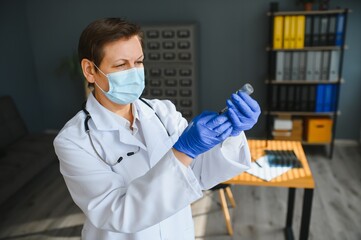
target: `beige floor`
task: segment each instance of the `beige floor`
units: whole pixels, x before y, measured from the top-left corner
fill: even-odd
[[[309,239],[326,240],[361,240],[361,148],[357,143],[345,141],[337,141],[333,160],[326,158],[323,148],[309,147],[305,148],[316,183],[313,206]],[[71,200],[63,181],[58,171],[57,164],[54,164],[31,182],[16,195],[0,207],[1,220],[0,225],[0,240],[7,239],[31,240],[36,239],[72,240],[79,239],[82,223],[84,219],[83,215]],[[212,192],[205,192],[205,197],[192,205],[197,240],[227,240],[232,239],[273,240],[284,239],[283,232],[287,203],[287,189],[259,187],[233,186],[232,190],[238,206],[230,210],[235,233],[233,237],[227,235],[224,219],[218,203],[218,195]],[[301,211],[302,191],[297,189],[296,196],[294,223],[294,232],[297,240],[298,235]]]

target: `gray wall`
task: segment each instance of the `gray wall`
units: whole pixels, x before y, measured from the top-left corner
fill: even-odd
[[[136,0],[132,1],[110,0],[98,1],[92,0],[64,1],[17,0],[0,2],[1,10],[1,27],[12,33],[0,42],[6,56],[1,56],[1,67],[2,73],[0,94],[8,93],[15,96],[23,114],[31,130],[58,129],[79,110],[81,103],[85,100],[81,82],[72,79],[65,74],[61,75],[55,73],[63,58],[69,56],[76,50],[78,38],[83,28],[90,22],[97,18],[113,16],[123,16],[141,24],[164,23],[196,23],[198,27],[199,102],[200,109],[218,110],[224,107],[226,97],[243,83],[250,82],[255,88],[254,96],[264,107],[266,103],[266,87],[264,83],[267,73],[267,56],[265,50],[268,37],[268,19],[266,15],[270,1],[260,0],[255,1],[235,0],[222,1],[210,0],[185,0],[181,1],[171,0]],[[359,93],[361,89],[361,30],[361,1],[355,0],[346,1],[332,0],[332,6],[350,7],[354,12],[350,14],[347,41],[350,49],[345,53],[344,77],[346,81],[341,90],[340,109],[343,113],[338,119],[336,138],[359,139],[361,104]],[[255,128],[247,134],[253,137],[264,137],[264,115]],[[281,0],[279,10],[300,9],[294,1]],[[14,39],[21,39],[19,46],[15,45]],[[21,64],[7,61],[11,59],[22,62]],[[19,85],[25,93],[19,94]],[[31,114],[33,109],[37,114]],[[19,18],[14,21],[13,16]]]
[[[43,108],[41,104],[40,97],[39,84],[36,75],[36,70],[34,63],[33,47],[30,40],[26,2],[24,0],[20,1],[0,1],[0,64],[0,96],[5,95],[12,95],[16,104],[23,117],[26,121],[30,131],[39,131],[44,127],[43,116]]]

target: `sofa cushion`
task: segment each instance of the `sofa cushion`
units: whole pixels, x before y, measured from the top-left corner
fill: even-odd
[[[6,150],[6,155],[0,159],[0,204],[17,191],[48,165],[57,161],[57,158],[52,143],[55,136],[54,134],[30,134],[10,145]]]
[[[2,149],[0,149],[0,159],[6,156],[6,151]]]
[[[42,133],[36,134],[28,133],[26,126],[21,117],[11,97],[7,96],[0,97],[0,204],[6,200],[28,182],[41,171],[50,164],[55,162],[57,158],[54,151],[53,142],[56,134],[48,134]]]
[[[21,117],[17,109],[13,100],[10,96],[1,96],[0,99],[0,150],[5,148],[27,134],[27,130],[26,126]]]
[[[43,170],[47,166],[52,162],[48,159],[45,161],[34,161],[34,159],[40,157],[33,154],[23,153],[10,153],[5,157],[6,163],[1,163],[0,174],[0,205],[11,196],[18,191],[35,176]]]

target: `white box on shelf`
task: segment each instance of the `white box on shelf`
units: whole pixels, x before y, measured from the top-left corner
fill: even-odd
[[[276,118],[274,121],[274,130],[292,130],[293,126],[292,120],[290,119],[284,119]]]

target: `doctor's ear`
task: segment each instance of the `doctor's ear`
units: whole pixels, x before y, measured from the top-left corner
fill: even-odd
[[[83,74],[89,83],[94,83],[95,79],[95,75],[96,73],[94,68],[94,64],[89,60],[85,58],[81,60],[81,66],[83,73]]]

